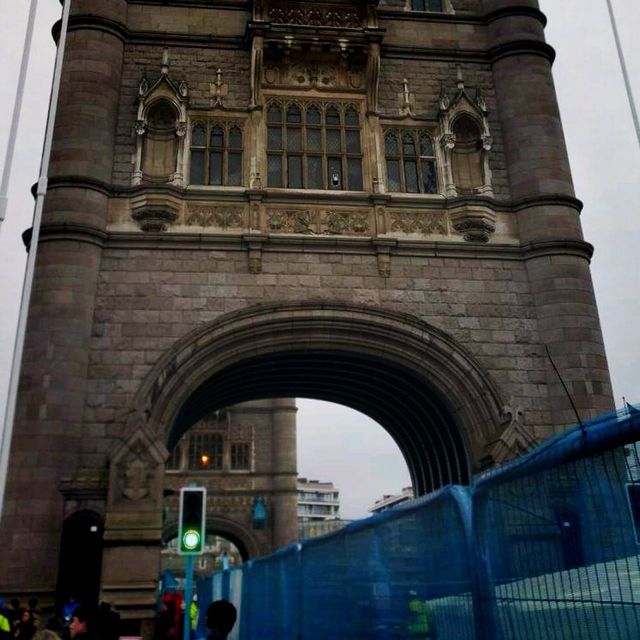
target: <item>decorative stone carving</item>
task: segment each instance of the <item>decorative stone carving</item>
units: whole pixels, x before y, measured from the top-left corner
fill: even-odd
[[[364,79],[364,71],[356,65],[347,68],[338,63],[326,62],[315,60],[304,60],[290,63],[283,61],[277,63],[273,62],[266,64],[264,70],[264,84],[268,86],[281,86],[324,89],[331,88],[361,89]]]
[[[323,233],[331,235],[358,234],[367,234],[371,232],[370,222],[368,213],[357,213],[334,211],[327,213],[324,223],[324,229]]]
[[[125,482],[123,492],[124,496],[131,500],[141,500],[149,495],[149,484],[148,482],[151,471],[148,464],[143,460],[139,458],[126,461],[124,470]]]
[[[439,213],[432,212],[412,211],[395,211],[390,213],[391,221],[391,231],[406,233],[419,233],[427,235],[448,235],[448,227],[446,215]]]
[[[184,222],[188,226],[195,226],[208,227],[215,226],[223,229],[243,227],[243,216],[244,210],[239,207],[218,207],[196,206],[189,206]]]
[[[167,231],[168,227],[178,219],[181,206],[180,200],[170,195],[162,193],[144,193],[131,199],[132,219],[136,221],[143,232],[163,232]]]
[[[398,94],[399,111],[400,115],[409,116],[414,115],[415,109],[415,94],[410,92],[407,78],[403,78],[403,91]]]
[[[496,214],[488,208],[465,208],[450,213],[450,220],[455,231],[463,235],[465,241],[469,242],[486,243],[495,231]]]
[[[313,6],[298,4],[279,4],[269,6],[268,14],[269,20],[277,24],[288,24],[326,27],[360,29],[363,25],[363,18],[357,10],[343,6]]]
[[[511,401],[510,404],[504,406],[502,410],[502,423],[500,432],[494,440],[487,445],[487,454],[481,462],[484,467],[502,464],[531,450],[538,444],[537,439],[523,423],[524,412],[522,408]]]
[[[316,213],[308,210],[285,209],[283,210],[272,210],[268,212],[267,222],[269,230],[277,232],[307,234],[314,234],[315,230],[312,227],[316,217]]]
[[[222,82],[222,71],[219,67],[216,72],[216,81],[210,84],[210,107],[223,106],[224,99],[228,94],[228,84]]]

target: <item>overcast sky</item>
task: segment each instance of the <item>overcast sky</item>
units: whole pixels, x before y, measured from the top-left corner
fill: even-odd
[[[577,194],[586,203],[582,218],[586,239],[597,246],[592,268],[617,405],[623,396],[640,403],[638,372],[640,365],[640,208],[640,157],[604,0],[540,0],[541,8],[548,15],[547,40],[558,51],[554,72]],[[302,401],[299,422],[299,472],[315,479],[334,481],[342,493],[343,517],[361,517],[376,498],[399,490],[409,482],[406,467],[390,437],[378,426],[356,413],[311,401]],[[4,406],[25,257],[19,234],[30,225],[34,205],[28,190],[37,178],[54,55],[50,27],[60,14],[59,0],[41,0],[12,179],[8,214],[0,233],[0,253],[3,271],[0,285],[0,403]],[[0,107],[0,164],[3,164],[29,4],[28,0],[12,3],[0,25],[0,60],[3,66],[2,97]],[[613,0],[636,97],[640,101],[640,2],[636,0]],[[10,0],[2,0],[2,6],[8,7]]]

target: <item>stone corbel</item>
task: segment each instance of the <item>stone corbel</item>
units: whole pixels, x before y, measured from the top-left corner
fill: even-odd
[[[374,240],[374,246],[376,247],[378,267],[379,276],[386,278],[391,276],[391,250],[397,246],[397,241],[390,239],[379,239]]]
[[[267,236],[255,234],[243,236],[243,240],[248,250],[248,268],[250,273],[254,274],[258,274],[262,272],[262,261],[263,245],[268,240]]]
[[[141,230],[145,232],[163,232],[167,231],[168,227],[178,219],[181,208],[181,202],[179,199],[167,194],[161,193],[145,193],[131,199],[132,218],[139,224]]]
[[[495,232],[496,224],[496,213],[486,207],[466,207],[466,206],[450,213],[450,219],[453,229],[458,233],[463,235],[464,241],[478,243],[487,243],[491,235]]]

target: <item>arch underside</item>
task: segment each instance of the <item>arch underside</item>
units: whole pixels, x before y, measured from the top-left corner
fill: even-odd
[[[332,350],[300,349],[257,356],[225,368],[199,386],[182,406],[173,423],[168,444],[170,450],[189,428],[214,410],[249,400],[285,397],[305,397],[328,401],[347,406],[367,415],[385,428],[395,440],[406,460],[416,492],[421,495],[447,484],[468,484],[470,474],[464,438],[445,401],[436,391],[410,371],[383,359]],[[365,442],[362,454],[367,455]],[[354,459],[354,469],[359,464]]]

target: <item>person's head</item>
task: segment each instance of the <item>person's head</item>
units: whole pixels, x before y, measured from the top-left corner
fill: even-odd
[[[207,626],[210,630],[225,634],[230,633],[236,621],[237,613],[235,606],[231,603],[225,600],[219,600],[211,603],[207,609]]]
[[[24,609],[21,614],[21,621],[27,623],[31,621],[32,619],[32,615],[29,609]]]
[[[73,611],[69,625],[70,638],[72,640],[81,634],[86,634],[92,631],[92,625],[93,619],[92,614],[88,608],[82,605],[80,605]]]

